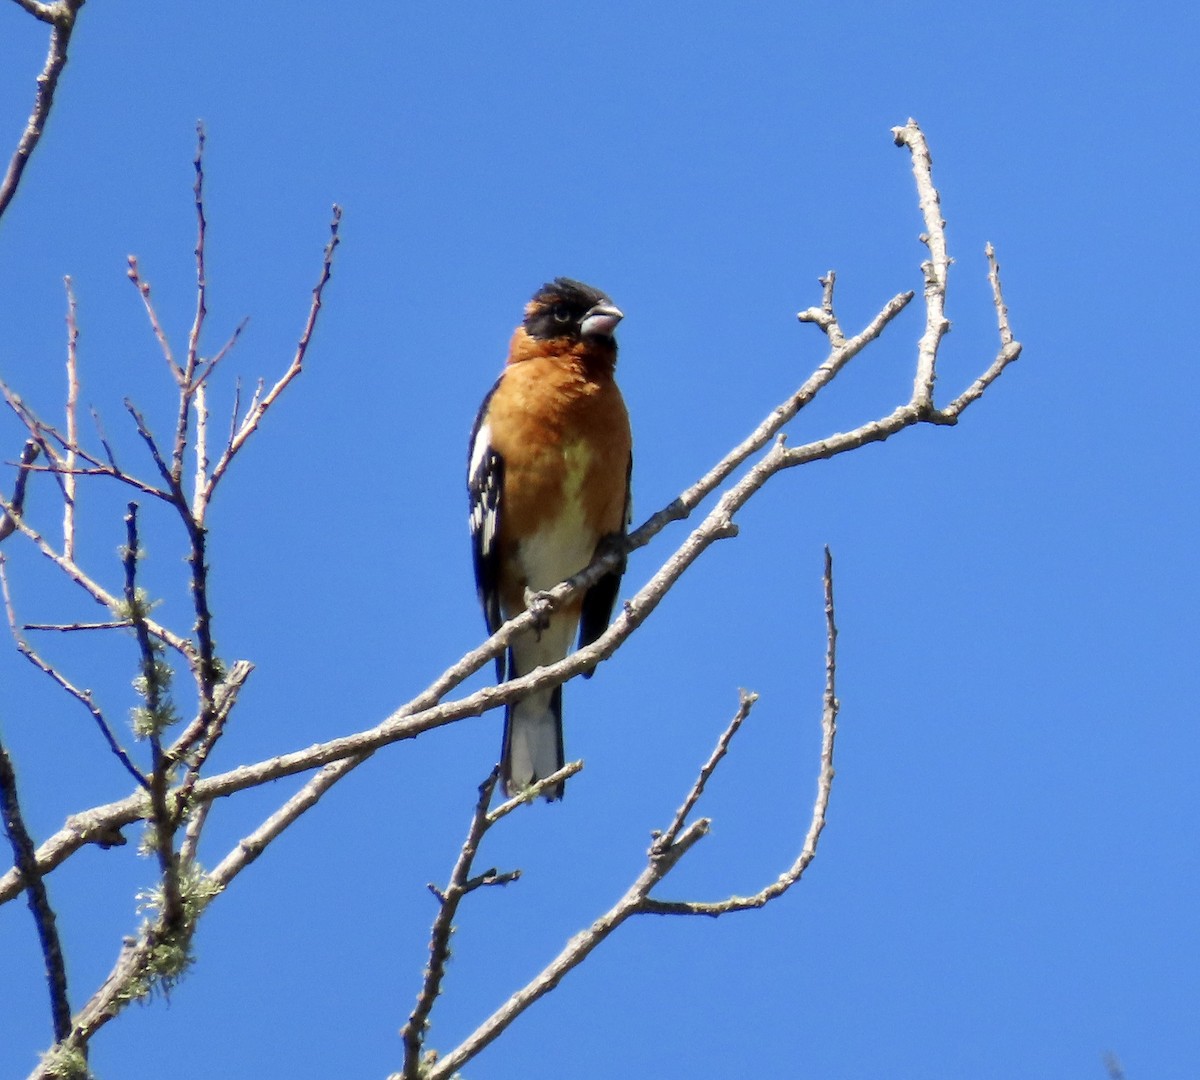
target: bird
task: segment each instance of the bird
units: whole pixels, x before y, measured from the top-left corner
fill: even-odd
[[[477,591],[489,634],[526,609],[528,595],[548,590],[588,566],[599,551],[619,546],[631,523],[632,436],[627,409],[614,377],[618,351],[614,331],[624,315],[606,293],[579,281],[561,276],[541,286],[525,307],[523,320],[511,337],[505,368],[479,408],[470,439],[467,476],[472,550]],[[620,565],[546,617],[537,628],[519,637],[496,662],[498,680],[513,679],[565,658],[577,633],[579,649],[595,641],[609,625],[625,565]],[[506,707],[501,762],[501,783],[510,798],[564,766],[561,686],[534,691]],[[562,798],[564,785],[559,782],[543,792],[548,802]]]

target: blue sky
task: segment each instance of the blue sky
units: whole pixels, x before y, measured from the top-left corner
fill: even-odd
[[[821,546],[836,557],[842,721],[833,801],[819,856],[798,888],[765,912],[711,920],[635,920],[464,1071],[469,1078],[783,1075],[904,1080],[1038,1076],[1103,1080],[1106,1050],[1137,1080],[1194,1077],[1200,1057],[1196,520],[1194,297],[1197,19],[1193,7],[1096,4],[607,5],[602,11],[547,4],[346,7],[92,1],[82,12],[53,119],[0,233],[0,373],[44,414],[62,400],[64,273],[78,291],[84,390],[127,459],[139,460],[120,402],[128,394],[165,430],[171,386],[124,266],[135,252],[177,345],[193,314],[191,160],[197,118],[208,125],[209,353],[250,316],[213,399],[229,403],[235,378],[281,373],[301,328],[334,200],[345,206],[342,249],[307,368],[237,465],[212,514],[213,598],[220,653],[258,665],[214,764],[221,769],[374,725],[482,637],[469,563],[462,471],[469,426],[529,294],[559,273],[598,284],[622,307],[620,378],[635,426],[635,518],[664,506],[791,392],[825,354],[822,336],[793,315],[820,300],[819,275],[835,267],[842,324],[857,330],[893,293],[920,286],[920,223],[907,157],[888,132],[914,115],[929,135],[954,264],[939,389],[944,402],[981,372],[997,349],[982,246],[995,243],[1022,357],[954,429],[925,429],[777,479],[596,679],[566,687],[567,752],[588,762],[561,804],[520,812],[489,837],[483,864],[525,870],[520,883],[469,899],[430,1043],[451,1047],[622,893],[641,868],[650,829],[664,827],[746,686],[762,698],[702,807],[715,826],[661,893],[706,899],[761,888],[795,857],[815,793],[822,674]],[[271,849],[204,918],[196,968],[170,999],[131,1009],[95,1040],[92,1063],[102,1077],[159,1067],[179,1076],[381,1076],[401,1065],[400,1028],[417,992],[433,905],[424,884],[447,877],[501,733],[495,713],[379,753]],[[128,793],[86,716],[11,650],[0,650],[0,725],[19,766],[31,829],[46,837],[72,812]],[[49,877],[79,1001],[107,974],[153,867],[130,848],[87,851]],[[888,412],[908,395],[922,318],[914,307],[788,430],[796,444]],[[51,1031],[28,912],[16,902],[0,910],[0,1075],[25,1075]],[[5,157],[21,131],[46,44],[42,27],[10,2],[0,12],[0,142]],[[131,643],[60,640],[44,648],[120,718],[130,705]],[[14,539],[5,545],[22,619],[90,618],[94,612]],[[89,485],[81,558],[115,586],[124,493]],[[178,530],[150,530],[145,574],[167,622],[189,625]],[[213,864],[297,785],[287,780],[215,811],[201,860]],[[676,525],[631,559],[625,595],[637,590],[685,533]],[[44,483],[29,508],[51,526],[59,514]],[[22,432],[5,416],[0,457],[15,458]]]

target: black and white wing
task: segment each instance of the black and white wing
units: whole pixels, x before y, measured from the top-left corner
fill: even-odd
[[[469,523],[477,591],[489,633],[494,633],[502,624],[499,595],[499,561],[498,540],[504,477],[504,463],[502,457],[492,448],[490,427],[487,416],[491,400],[499,383],[499,379],[481,405],[472,429],[468,460]],[[496,658],[498,676],[502,681],[505,676],[503,655]]]

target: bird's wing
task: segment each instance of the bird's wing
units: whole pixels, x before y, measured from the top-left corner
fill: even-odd
[[[491,432],[487,417],[491,400],[499,384],[499,379],[481,405],[472,429],[468,460],[469,517],[472,549],[477,591],[489,633],[494,633],[502,624],[499,596],[499,561],[498,540],[503,498],[504,460],[491,446]],[[502,657],[497,657],[498,678],[504,679],[504,662]]]
[[[626,562],[623,556],[618,567],[599,580],[585,595],[582,603],[578,647],[582,648],[592,643],[606,630],[611,620]],[[620,536],[624,535],[632,521],[631,482],[632,468],[632,453],[627,468],[625,494],[624,521]],[[606,541],[610,542],[612,537],[601,539],[597,554],[603,550]],[[590,678],[590,670],[584,674]]]

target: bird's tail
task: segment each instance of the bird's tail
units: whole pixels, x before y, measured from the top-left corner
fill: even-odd
[[[552,689],[537,691],[507,707],[506,711],[502,755],[502,775],[504,790],[508,797],[513,797],[526,787],[563,767],[564,763],[562,716],[562,685]],[[547,802],[562,798],[565,784],[559,783],[545,792]]]

